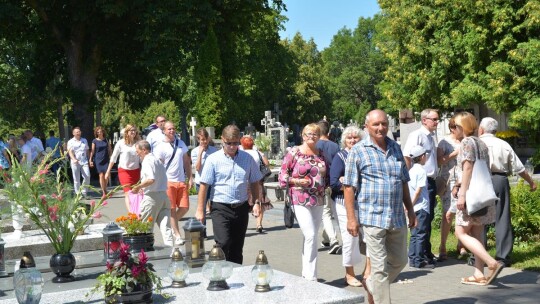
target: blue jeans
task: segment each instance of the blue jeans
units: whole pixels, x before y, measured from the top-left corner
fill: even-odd
[[[427,242],[428,242],[428,226],[430,219],[430,214],[424,210],[420,210],[415,212],[417,220],[417,226],[411,230],[410,240],[408,253],[409,261],[409,265],[413,267],[419,267],[422,262],[427,262],[427,258],[425,254]]]

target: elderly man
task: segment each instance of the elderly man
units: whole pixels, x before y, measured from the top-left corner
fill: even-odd
[[[37,159],[38,155],[42,152],[44,151],[43,143],[40,139],[33,136],[33,132],[31,130],[28,130],[24,131],[24,134],[29,142],[30,142],[32,150],[32,159]]]
[[[193,185],[191,167],[191,160],[188,154],[188,148],[184,142],[176,136],[175,125],[169,121],[164,123],[164,129],[165,139],[154,148],[153,153],[165,166],[167,177],[167,194],[171,203],[170,207],[171,211],[171,227],[175,236],[174,242],[176,246],[184,244],[184,240],[182,239],[178,225],[178,221],[189,211],[189,190]],[[186,176],[189,181],[186,188]]]
[[[429,217],[426,229],[427,233],[427,239],[425,256],[428,258],[430,264],[434,264],[435,260],[430,239],[432,227],[432,223],[435,213],[435,208],[437,203],[436,198],[436,184],[435,180],[438,170],[437,157],[436,153],[437,149],[435,137],[435,132],[437,128],[439,120],[439,115],[436,109],[426,109],[421,112],[421,122],[422,126],[417,130],[410,133],[403,151],[408,169],[412,167],[412,160],[409,156],[412,148],[417,145],[422,146],[426,151],[430,151],[427,155],[427,160],[423,167],[427,174],[428,180],[429,210]]]
[[[146,138],[151,147],[151,151],[153,151],[155,147],[165,139],[165,136],[163,131],[164,129],[164,125],[167,120],[166,120],[165,116],[161,115],[157,115],[155,119],[155,124],[157,128],[151,131]]]
[[[238,149],[241,137],[239,128],[234,125],[228,125],[222,132],[221,137],[223,148],[208,156],[201,174],[196,217],[199,221],[203,221],[207,190],[210,185],[214,189],[211,196],[212,218],[215,241],[220,245],[224,252],[227,260],[239,264],[243,263],[243,247],[249,219],[248,187],[251,187],[252,196],[262,201],[262,196],[259,190],[259,182],[263,177],[260,171],[259,166],[251,155]],[[260,205],[256,203],[253,207],[253,215],[258,217]]]
[[[140,217],[145,221],[151,216],[155,223],[159,225],[165,245],[172,246],[172,239],[170,231],[170,223],[169,219],[170,213],[170,203],[167,194],[167,177],[164,165],[150,153],[150,145],[146,140],[142,140],[136,143],[136,152],[142,161],[141,168],[141,179],[140,183],[132,187],[132,192],[140,192],[145,193],[140,205]]]
[[[514,241],[511,222],[510,199],[510,188],[507,176],[512,173],[517,174],[523,178],[529,185],[531,191],[535,191],[537,187],[510,145],[505,141],[495,136],[498,126],[498,122],[494,119],[490,117],[484,117],[480,124],[478,133],[481,140],[488,146],[493,185],[499,200],[496,204],[496,220],[495,224],[496,248],[496,259],[505,263],[505,266],[511,266],[511,261],[510,256],[512,252]]]
[[[73,136],[67,143],[67,150],[71,160],[70,164],[72,169],[72,173],[75,193],[79,193],[80,190],[82,194],[86,199],[88,188],[89,183],[90,185],[90,175],[88,158],[90,150],[90,147],[86,139],[81,137],[81,130],[79,127],[75,127],[72,132]],[[80,177],[81,179],[81,173],[83,178],[83,186],[81,190],[81,189]]]
[[[372,110],[366,117],[365,126],[368,136],[352,148],[346,162],[346,169],[343,183],[345,203],[347,215],[347,229],[352,236],[358,236],[361,224],[371,264],[371,273],[363,282],[368,295],[368,303],[391,303],[390,294],[390,284],[398,275],[407,263],[407,229],[406,212],[409,222],[409,227],[416,227],[416,218],[408,189],[409,174],[399,145],[387,137],[388,129],[388,120],[385,112],[381,110]],[[355,209],[355,192],[359,212],[358,221]]]

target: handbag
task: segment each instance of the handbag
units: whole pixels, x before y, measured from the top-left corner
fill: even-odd
[[[295,216],[291,202],[289,200],[289,196],[288,193],[285,200],[284,209],[284,223],[286,228],[291,228],[294,226]]]
[[[494,206],[498,198],[494,190],[493,183],[492,184],[491,174],[486,161],[479,158],[480,151],[475,139],[472,140],[477,150],[476,160],[473,167],[472,174],[469,186],[465,196],[466,200],[466,205],[467,211],[470,216],[481,216],[487,214],[488,207]]]
[[[257,153],[259,157],[259,164],[261,173],[263,176],[263,178],[265,178],[269,177],[272,173],[270,168],[264,164],[263,160],[262,159],[261,155],[257,150]]]

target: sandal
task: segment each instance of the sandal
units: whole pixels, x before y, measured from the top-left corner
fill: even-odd
[[[490,267],[488,267],[491,271],[491,273],[486,282],[488,284],[492,283],[497,277],[505,266],[503,262],[502,261],[498,261],[496,266],[494,268]]]
[[[348,277],[345,277],[345,281],[346,285],[353,287],[361,287],[363,286],[362,283],[355,278],[353,277],[349,279],[346,278]]]
[[[440,253],[437,259],[437,262],[442,262],[447,260],[448,258],[447,253]]]
[[[467,278],[462,278],[461,281],[462,284],[469,285],[484,286],[488,284],[488,280],[484,277],[478,278],[474,276],[471,276]]]
[[[258,233],[262,233],[263,231],[263,227],[262,226],[258,226],[256,229],[256,230]]]

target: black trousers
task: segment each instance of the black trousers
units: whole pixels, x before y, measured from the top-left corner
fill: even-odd
[[[425,254],[427,258],[433,258],[434,256],[432,249],[431,239],[432,223],[435,216],[435,209],[437,204],[436,195],[437,192],[435,178],[428,178],[428,186],[429,204],[429,208],[430,212],[428,221],[427,226],[427,236],[426,249]]]
[[[212,217],[214,238],[216,243],[221,246],[226,256],[226,260],[238,264],[242,264],[243,260],[243,249],[246,232],[249,220],[249,205],[246,201],[243,205],[234,208],[224,203],[212,202]]]

